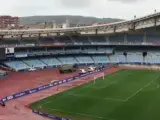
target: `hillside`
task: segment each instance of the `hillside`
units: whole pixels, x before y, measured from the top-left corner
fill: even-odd
[[[64,23],[67,19],[68,20],[72,23],[75,24],[79,23],[77,24],[89,24],[99,22],[99,23],[108,22],[115,22],[120,21],[120,19],[108,18],[100,18],[92,17],[76,16],[67,16],[63,15],[61,16],[35,16],[21,17],[20,20],[20,24],[32,24],[48,22],[52,22],[53,20],[58,24]]]

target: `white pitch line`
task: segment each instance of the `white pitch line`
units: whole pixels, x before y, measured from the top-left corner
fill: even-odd
[[[96,99],[111,100],[123,102],[126,102],[126,100],[119,99],[113,98],[108,98],[96,97],[86,96],[74,94],[68,93],[69,95],[77,97],[84,97],[88,98],[86,97]]]
[[[83,86],[77,90],[76,89],[73,93],[68,93],[68,95],[70,94],[70,95],[75,93],[76,92],[82,90],[80,89],[91,87],[89,86],[94,85],[89,83],[88,85],[84,86]],[[53,102],[53,100],[49,101],[48,101],[40,105],[39,108],[41,108],[46,104]],[[67,95],[67,94],[60,96],[54,99],[54,101],[66,95]],[[106,86],[105,87],[109,86],[114,83],[117,81],[115,81],[110,84]],[[125,101],[123,100],[118,100],[121,101]],[[109,99],[111,98],[107,98],[105,99]]]
[[[78,115],[91,117],[101,119],[110,120],[114,120],[116,119],[106,118],[98,116],[91,115],[82,113],[70,112],[68,112],[56,109],[48,108],[50,110],[54,111],[61,112],[69,114],[77,114]]]
[[[158,75],[158,77],[145,85],[136,92],[126,99],[126,101],[127,101],[133,97],[134,96],[141,91],[146,87],[152,83],[160,77]]]
[[[158,89],[160,85],[157,83],[158,87],[157,85],[157,89]]]
[[[85,85],[83,87],[83,85],[78,87],[81,87],[74,91],[73,89],[73,92],[70,93],[74,93],[73,94],[79,91],[84,88],[88,88],[92,85],[94,84],[88,83],[88,85],[83,84]]]
[[[105,86],[101,87],[90,87],[93,88],[98,89],[102,89],[107,87],[119,81],[115,81],[113,82],[109,83],[111,84],[106,84]]]
[[[115,98],[105,98],[103,99],[110,100],[118,101],[122,102],[126,102],[126,100],[119,99]]]
[[[43,104],[40,104],[39,108],[41,108],[45,105],[52,102],[57,100],[62,97],[66,96],[67,94],[63,95],[62,95],[52,100],[44,102]]]

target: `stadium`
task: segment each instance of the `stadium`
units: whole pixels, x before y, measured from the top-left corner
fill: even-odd
[[[160,46],[160,13],[155,13],[143,17],[132,20],[91,26],[75,27],[70,28],[40,29],[24,29],[0,30],[1,41],[0,42],[0,90],[0,120],[83,120],[159,120],[160,116],[159,112],[160,90]]]

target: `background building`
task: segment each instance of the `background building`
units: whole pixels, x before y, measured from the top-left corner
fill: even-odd
[[[17,28],[19,25],[19,17],[5,16],[0,16],[0,28]]]

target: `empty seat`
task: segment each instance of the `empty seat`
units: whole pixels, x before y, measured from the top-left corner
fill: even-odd
[[[41,61],[37,59],[27,59],[29,60],[24,60],[25,63],[31,67],[36,67],[34,68],[38,67],[36,68],[42,68],[48,65],[45,64]]]
[[[13,69],[17,71],[26,69],[30,68],[28,65],[21,61],[19,60],[15,60],[17,61],[9,61],[5,62],[6,65]]]
[[[103,55],[101,56],[94,56],[92,57],[95,63],[109,63],[109,60],[107,56]]]
[[[41,61],[42,61],[49,66],[55,66],[62,65],[62,64],[58,59],[54,58],[42,58]]]
[[[117,57],[118,56],[112,55],[108,57],[110,57],[110,63],[119,63],[119,61]]]
[[[90,63],[94,63],[94,62],[90,56],[78,56],[80,57],[76,57],[76,58],[78,62],[83,64]]]
[[[76,59],[72,57],[58,57],[58,58],[62,63],[63,64],[73,64],[77,63]]]

